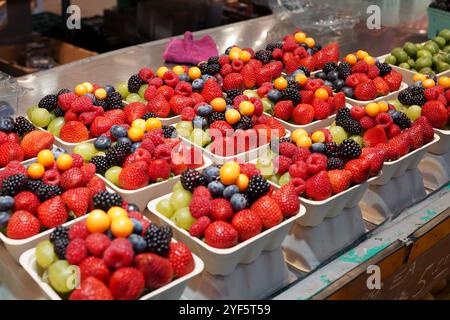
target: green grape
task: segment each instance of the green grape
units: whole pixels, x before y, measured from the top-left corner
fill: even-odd
[[[192,195],[189,191],[182,189],[184,190],[178,190],[173,193],[170,198],[170,202],[174,210],[177,210],[181,208],[189,206],[192,196]]]
[[[27,110],[27,117],[31,120],[32,111],[37,108],[39,107],[37,105],[34,105],[30,106]]]
[[[268,112],[272,110],[273,108],[273,103],[267,98],[262,98],[261,101],[263,106],[263,110],[264,112]]]
[[[357,135],[352,135],[354,136],[350,136],[349,139],[353,140],[358,143],[358,144],[362,149],[363,143],[363,138],[361,136]]]
[[[198,128],[195,128],[191,133],[190,137],[190,141],[195,144],[201,146],[203,146],[203,137],[204,133],[202,129]]]
[[[139,102],[141,98],[140,97],[138,94],[134,93],[130,93],[126,98],[125,100],[130,103],[135,102]]]
[[[173,192],[181,190],[185,190],[180,181],[178,181],[173,188],[172,192],[173,190]]]
[[[147,102],[144,98],[140,98],[138,102],[140,102],[146,104],[147,104]]]
[[[208,129],[204,131],[202,144],[203,146],[207,145],[211,143],[211,138],[209,129]]]
[[[189,132],[189,133],[193,131],[193,125],[191,121],[181,121],[176,124],[176,127],[177,131],[183,129],[188,130]]]
[[[260,98],[257,92],[255,91],[257,90],[244,90],[243,93],[244,96],[245,94],[248,98],[252,98],[253,97],[258,99]]]
[[[290,172],[287,172],[283,174],[279,179],[279,185],[282,186],[290,182],[291,181],[291,177],[289,173]]]
[[[93,143],[82,143],[77,145],[76,145],[73,150],[73,154],[74,153],[81,155],[85,161],[89,161],[97,152],[97,151]]]
[[[138,93],[141,98],[144,98],[144,94],[149,85],[148,84],[145,84],[141,85],[141,86],[138,92]]]
[[[269,178],[267,179],[274,183],[278,185],[279,183],[279,177],[276,175],[274,175]]]
[[[110,181],[112,183],[117,186],[119,185],[119,176],[122,170],[123,169],[119,166],[113,166],[106,171],[105,174],[106,179]]]
[[[396,100],[391,100],[387,101],[387,103],[393,105],[397,110],[401,105],[402,107],[402,105],[398,99],[394,99]]]
[[[177,129],[177,131],[178,135],[182,137],[187,138],[189,139],[191,132],[189,130],[182,128],[181,129]]]
[[[52,111],[50,114],[50,122],[54,120],[56,117],[54,113]]]
[[[75,266],[71,266],[66,260],[58,260],[51,265],[48,270],[48,274],[51,286],[58,292],[63,293],[70,292],[76,287],[77,283],[77,269]]]
[[[406,114],[410,120],[414,121],[421,116],[421,107],[417,105],[412,105],[406,110]]]
[[[189,230],[190,226],[197,220],[193,218],[188,207],[184,207],[179,209],[175,212],[171,218],[171,219],[177,226],[186,230]]]
[[[31,112],[31,116],[30,120],[38,127],[46,127],[49,123],[51,119],[50,118],[50,114],[47,109],[41,108],[36,108]]]
[[[124,99],[131,93],[128,91],[128,87],[127,82],[124,82],[117,84],[115,88],[116,88],[116,91],[120,93],[123,99]]]
[[[54,135],[58,137],[59,137],[61,128],[65,123],[64,117],[57,117],[50,122],[47,128],[48,131]]]
[[[97,151],[95,155],[98,156],[104,156],[107,154],[103,151],[98,151],[98,153]]]
[[[158,202],[156,209],[162,214],[166,217],[169,218],[174,214],[174,211],[170,202],[168,199],[165,199]]]
[[[259,158],[258,159],[255,165],[258,170],[260,170],[261,174],[265,177],[268,177],[273,175],[274,171],[272,158],[271,158],[267,156],[263,156]]]
[[[348,138],[348,134],[347,133],[342,127],[338,126],[333,126],[335,127],[330,127],[330,132],[333,138],[333,141],[337,143],[338,144],[342,143],[344,140]]]
[[[36,258],[38,265],[45,269],[47,268],[54,262],[58,259],[54,251],[54,249],[53,245],[50,241],[46,240],[41,242],[36,246],[35,252]]]

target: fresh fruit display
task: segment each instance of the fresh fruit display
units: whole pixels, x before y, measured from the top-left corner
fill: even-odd
[[[187,246],[182,243],[172,241],[172,228],[165,226],[159,227],[152,223],[140,213],[135,211],[128,211],[118,206],[111,206],[107,211],[97,209],[90,212],[86,219],[78,222],[68,228],[63,226],[57,227],[51,234],[49,240],[42,241],[36,246],[35,255],[38,266],[42,268],[43,277],[54,290],[62,297],[71,300],[135,300],[152,291],[166,285],[175,279],[183,277],[193,271],[195,267],[193,255]]]
[[[388,102],[393,105],[399,110],[404,112],[410,120],[414,121],[422,116],[426,118],[433,127],[439,129],[449,129],[450,121],[450,77],[443,76],[438,78],[435,76],[430,76],[419,74],[415,74],[414,79],[415,83],[399,93],[397,99],[393,101]]]
[[[200,150],[179,142],[175,127],[162,125],[161,121],[156,118],[149,118],[145,120],[138,118],[132,122],[132,126],[122,125],[114,125],[104,134],[96,138],[93,143],[86,143],[78,146],[74,149],[74,153],[79,154],[86,160],[95,165],[97,173],[103,176],[114,185],[127,190],[136,190],[156,182],[161,182],[179,174],[188,168],[198,168],[204,164]]]
[[[322,79],[325,85],[332,88],[336,92],[343,92],[346,97],[362,101],[366,101],[373,100],[379,97],[385,96],[392,92],[399,90],[403,79],[402,75],[398,71],[394,70],[386,63],[381,63],[364,51],[359,49],[356,53],[348,54],[341,62],[337,63],[332,62],[324,65],[323,69],[314,75],[315,78]]]
[[[176,184],[170,197],[159,202],[156,208],[160,213],[172,220],[175,225],[190,232],[191,236],[203,239],[207,245],[217,248],[229,248],[281,223],[286,218],[292,217],[299,212],[300,202],[294,189],[290,183],[277,191],[261,176],[255,166],[250,164],[240,164],[231,160],[221,166],[215,165],[207,168],[201,172],[191,169],[186,170],[181,176],[181,181]]]
[[[432,75],[438,73],[450,70],[450,29],[445,29],[440,31],[438,35],[431,40],[424,43],[416,44],[407,41],[403,46],[394,48],[389,55],[385,58],[385,62],[408,70],[416,71],[422,74]]]
[[[44,149],[51,149],[54,141],[53,135],[36,129],[25,117],[19,116],[14,119],[11,117],[0,117],[0,168],[2,168],[12,161],[16,161],[20,162],[26,160],[36,157],[39,152]]]

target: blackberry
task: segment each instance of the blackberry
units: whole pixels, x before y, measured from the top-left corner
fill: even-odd
[[[100,191],[93,196],[93,202],[94,208],[99,209],[103,209],[101,210],[108,211],[111,207],[115,206],[122,207],[123,201],[122,197],[118,194],[114,193],[110,193],[106,191]]]
[[[339,74],[339,78],[343,79],[344,81],[351,73],[352,66],[348,63],[346,62],[342,62],[338,65],[337,70]]]
[[[175,138],[177,136],[177,132],[175,127],[171,126],[163,125],[162,127],[164,138]]]
[[[390,73],[392,69],[390,65],[386,63],[384,63],[376,62],[376,66],[377,66],[380,72],[379,75],[380,76],[382,77]]]
[[[327,170],[339,169],[343,169],[345,164],[343,160],[339,158],[335,157],[329,157],[327,161]]]
[[[267,44],[267,45],[265,49],[267,50],[265,51],[268,51],[273,52],[276,48],[276,44],[274,43],[271,43]]]
[[[106,156],[112,165],[118,164],[120,167],[126,158],[131,152],[131,146],[127,144],[119,142],[112,147],[106,152]]]
[[[68,233],[69,229],[67,227],[63,226],[58,226],[52,231],[49,238],[50,242],[54,243],[56,240],[63,239],[69,239],[69,235]]]
[[[260,61],[264,64],[265,64],[269,63],[272,58],[272,54],[270,51],[266,50],[258,50],[255,54],[255,58]]]
[[[156,114],[152,112],[149,112],[142,116],[142,119],[147,120],[150,118],[156,118],[157,116]]]
[[[345,139],[339,146],[339,148],[338,155],[343,159],[349,160],[357,158],[361,155],[361,148],[358,143],[353,140],[349,139]]]
[[[345,119],[338,121],[336,119],[336,123],[337,125],[342,127],[350,136],[355,135],[360,135],[362,131],[362,126],[359,124],[360,123],[352,118],[345,118]]]
[[[34,192],[41,202],[45,201],[54,197],[62,194],[62,190],[59,186],[55,185],[50,185],[43,183],[41,183]]]
[[[234,129],[236,130],[238,129],[247,130],[253,128],[253,123],[251,117],[247,116],[242,116],[240,120],[234,125]]]
[[[166,229],[162,227],[160,228],[154,224],[150,224],[149,228],[147,230],[146,234],[144,238],[147,244],[147,251],[163,256],[165,256],[169,251],[169,247],[171,240],[171,234],[167,233]]]
[[[344,121],[348,119],[352,119],[351,115],[350,110],[349,108],[341,108],[337,111],[336,118],[336,123]]]
[[[138,74],[135,74],[131,76],[128,81],[128,91],[132,93],[136,93],[138,92],[140,87],[143,83],[142,79],[140,78]]]
[[[89,162],[94,164],[96,167],[96,173],[104,175],[103,174],[112,166],[109,160],[106,156],[93,156]]]
[[[27,182],[27,189],[33,192],[34,192],[44,183],[40,180],[36,180],[29,178]]]
[[[167,225],[164,225],[160,227],[160,230],[169,237],[172,238],[173,236],[173,232],[171,227]]]
[[[282,91],[281,92],[281,100],[288,100],[292,101],[294,105],[296,105],[301,102],[301,96],[298,90],[291,88],[290,89],[289,87]]]
[[[301,86],[298,82],[293,79],[290,79],[286,82],[288,82],[287,88],[289,88],[293,89],[297,91],[301,90]]]
[[[3,179],[2,188],[2,192],[4,195],[8,195],[13,197],[20,192],[25,190],[27,189],[28,181],[27,177],[23,174],[16,174]]]
[[[311,73],[309,69],[305,66],[301,66],[297,69],[303,71],[304,74],[308,77],[310,77]]]
[[[233,89],[226,91],[227,98],[229,98],[233,100],[233,99],[239,95],[241,95],[242,91],[238,89]]]
[[[107,107],[107,103],[106,100],[101,100],[96,98],[94,102],[92,103],[96,106],[99,106],[103,108],[104,109],[108,108]]]
[[[260,175],[254,175],[250,179],[246,193],[250,202],[253,202],[260,198],[268,193],[270,188],[270,184]]]
[[[207,62],[202,62],[198,64],[198,68],[199,68],[202,74],[207,74],[208,70],[208,66]]]
[[[54,113],[55,117],[62,117],[64,116],[64,112],[59,106],[55,108]]]
[[[284,137],[279,139],[279,144],[286,142],[292,143],[292,141],[290,137]]]
[[[338,156],[338,152],[339,148],[336,142],[325,142],[325,155],[329,157],[336,157]]]
[[[47,95],[42,98],[39,102],[38,105],[40,108],[44,108],[48,110],[49,111],[53,111],[57,106],[58,99],[57,95],[56,95],[50,94],[52,95]]]
[[[106,106],[105,110],[122,109],[122,97],[119,92],[113,92],[107,95],[107,97],[105,101],[106,102]]]
[[[225,101],[227,105],[232,105],[233,103],[233,99],[227,97],[226,96]]]
[[[219,64],[219,57],[217,56],[213,56],[208,58],[208,63],[209,65],[214,64]]]
[[[405,113],[401,112],[399,112],[399,116],[394,119],[393,119],[395,124],[399,126],[401,129],[405,129],[411,127],[411,120],[407,117]]]
[[[59,259],[64,260],[66,255],[66,251],[69,244],[69,239],[63,238],[59,239],[57,239],[53,244],[55,253],[58,257]]]
[[[33,124],[23,116],[18,116],[17,118],[16,116],[14,130],[19,136],[22,136],[30,132],[35,130],[35,128]]]
[[[282,49],[283,46],[283,42],[277,42],[275,45],[276,48]]]
[[[407,89],[399,93],[398,98],[399,101],[404,105],[410,106],[413,105],[417,105],[421,106],[425,104],[427,100],[424,93],[425,89],[421,87],[408,87]]]
[[[327,74],[332,71],[335,71],[337,68],[337,64],[334,62],[328,62],[326,63],[325,63],[322,69],[322,71],[326,74]]]
[[[64,89],[60,89],[57,94],[57,96],[59,96],[66,93],[70,93],[72,91],[66,88],[62,88]]]
[[[220,72],[221,66],[218,64],[211,64],[207,66],[207,71],[206,73],[210,75],[214,75]]]
[[[199,172],[193,169],[189,168],[181,174],[180,180],[183,187],[191,192],[193,192],[196,187],[203,185],[205,185],[205,180],[202,174]]]
[[[210,125],[215,122],[218,121],[225,121],[225,114],[221,112],[213,112],[208,118],[208,124]]]

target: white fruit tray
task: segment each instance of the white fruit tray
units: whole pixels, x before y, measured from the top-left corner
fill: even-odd
[[[176,300],[180,298],[184,291],[189,280],[201,273],[204,267],[203,261],[195,255],[193,255],[195,263],[195,267],[192,272],[184,276],[173,281],[168,284],[145,295],[138,300]],[[41,277],[38,273],[38,268],[35,256],[35,249],[33,248],[23,253],[20,258],[20,263],[25,270],[51,300],[62,300],[61,298],[47,282],[43,281]]]
[[[353,106],[364,106],[370,103],[375,102],[385,101],[389,100],[394,99],[397,97],[398,93],[407,88],[409,86],[404,82],[402,82],[400,88],[396,91],[390,93],[385,96],[381,96],[373,100],[363,101],[350,98],[346,97],[346,102]]]
[[[426,144],[420,148],[413,151],[394,161],[385,162],[382,168],[382,173],[380,177],[369,184],[373,185],[383,185],[387,183],[394,178],[398,177],[404,174],[408,170],[415,169],[430,147],[437,143],[440,138],[436,133],[434,136],[434,140]]]
[[[108,187],[112,189],[116,193],[120,194],[124,200],[125,200],[129,203],[137,204],[139,208],[143,209],[152,198],[158,197],[171,192],[174,186],[180,179],[180,175],[175,176],[168,179],[164,181],[150,184],[142,188],[135,190],[129,190],[123,189],[115,185],[104,177],[103,175],[97,174],[102,180],[104,180]],[[200,170],[210,166],[212,162],[207,156],[203,156],[204,165],[195,170]]]
[[[425,187],[432,190],[435,190],[446,184],[450,182],[450,149],[446,154],[442,155],[438,155],[430,153],[430,152],[426,154],[420,162],[418,167],[422,175]]]
[[[180,121],[181,121],[181,115],[177,115],[175,116],[164,118],[158,117],[158,118],[162,123],[164,125],[170,125],[175,124]],[[122,103],[123,105],[127,105],[130,103],[122,99]]]
[[[305,125],[297,125],[273,116],[276,119],[281,122],[283,126],[292,132],[297,129],[303,129],[307,131],[309,133],[314,132],[314,131],[319,129],[328,127],[335,121],[336,115],[337,114],[334,114],[329,117],[325,119],[319,120],[317,120]],[[346,103],[346,107],[349,108],[353,107],[350,103]],[[266,113],[267,115],[272,117],[272,115]]]
[[[438,155],[443,155],[449,152],[450,152],[450,130],[434,129],[436,135],[437,134],[438,135],[440,139],[438,143],[434,144],[429,148],[428,152]]]
[[[171,193],[149,202],[147,209],[151,212],[151,220],[172,226],[174,237],[187,245],[195,253],[202,258],[205,264],[205,270],[214,275],[221,275],[223,276],[231,274],[239,264],[248,264],[254,261],[260,256],[262,251],[271,251],[280,247],[283,240],[285,238],[293,224],[297,219],[305,214],[305,208],[301,206],[299,213],[276,226],[265,231],[250,239],[240,243],[231,248],[223,249],[214,248],[208,245],[200,239],[191,236],[189,232],[176,226],[170,219],[159,213],[156,207],[158,202],[164,199],[170,199]]]
[[[391,65],[390,66],[397,71],[402,74],[403,78],[403,81],[407,83],[408,84],[412,84],[414,83],[413,79],[414,75],[418,74],[418,72],[402,68],[399,67],[399,66]],[[436,74],[437,77],[446,76],[450,76],[450,70],[449,70]],[[378,58],[380,62],[384,62],[387,56],[391,55],[387,54],[379,57]]]

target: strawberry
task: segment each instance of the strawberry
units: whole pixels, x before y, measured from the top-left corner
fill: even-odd
[[[162,159],[154,159],[148,166],[147,172],[148,174],[148,178],[150,182],[157,182],[159,181],[168,179],[170,177],[171,169],[170,165],[166,160]]]
[[[14,212],[11,216],[7,226],[6,233],[7,237],[13,239],[23,239],[31,237],[39,233],[40,229],[40,224],[38,219],[28,211],[21,210]]]
[[[195,264],[193,256],[191,252],[188,247],[184,244],[179,242],[176,243],[172,242],[169,246],[169,250],[168,259],[171,265],[174,272],[174,276],[177,278],[183,277],[183,276],[188,274],[194,270]]]
[[[315,70],[316,60],[314,57],[310,56],[307,56],[299,60],[299,66],[303,66],[307,68],[311,71]]]
[[[260,198],[251,206],[251,210],[253,210],[260,218],[262,222],[264,229],[268,229],[277,225],[282,222],[283,218],[283,213],[275,200],[267,195]]]
[[[262,68],[255,69],[255,72],[256,84],[259,86],[266,82],[270,82],[272,79],[272,73],[270,69],[262,67]]]
[[[210,224],[205,231],[205,238],[204,240],[206,244],[213,247],[222,249],[229,248],[235,246],[238,242],[238,233],[236,229],[230,224],[226,222],[222,221],[215,221]]]
[[[138,299],[141,295],[145,287],[145,280],[144,275],[139,269],[128,267],[124,267],[126,268],[121,268],[115,271],[112,275],[109,282],[109,288],[111,293],[116,300],[134,300]]]
[[[233,72],[233,68],[232,68],[231,64],[224,64],[221,68],[219,72],[222,77],[224,77]]]
[[[210,204],[210,209],[209,216],[213,219],[211,220],[220,221],[229,221],[233,215],[233,210],[231,205],[229,201],[225,199],[221,198],[216,198],[218,199],[213,199]]]
[[[423,131],[424,137],[424,143],[427,143],[433,140],[434,138],[434,132],[433,128],[428,120],[429,119],[424,116],[421,116],[415,120],[412,125],[412,127],[417,126],[421,126]]]
[[[272,61],[274,62],[270,62],[264,66],[271,71],[272,77],[274,79],[280,76],[283,70],[283,66],[282,62],[278,61]]]
[[[24,156],[26,159],[36,157],[39,151],[46,149],[51,149],[54,141],[54,136],[50,133],[38,130],[36,130],[28,133],[23,137],[21,142],[21,146],[23,150]]]
[[[82,142],[89,139],[89,134],[88,130],[84,124],[78,121],[70,121],[65,123],[62,127],[60,131],[60,137],[63,141],[71,143],[80,142]]]
[[[217,98],[221,98],[223,95],[221,87],[218,82],[214,79],[212,78],[208,78],[210,79],[207,79],[201,92],[201,94],[205,100],[205,101],[209,103],[210,102],[214,99]]]
[[[427,101],[422,107],[422,116],[426,117],[430,123],[434,128],[442,129],[446,126],[448,119],[448,115],[447,110],[441,102],[435,100],[433,101]]]
[[[185,107],[181,112],[181,120],[186,121],[192,121],[195,117],[196,114],[195,113],[194,109],[190,107]]]
[[[94,256],[90,256],[85,259],[79,266],[81,281],[85,281],[88,277],[94,277],[101,281],[105,284],[109,284],[110,275],[110,271],[102,259]],[[86,224],[83,220],[84,226]],[[73,229],[73,226],[69,231]]]
[[[192,98],[183,96],[181,95],[175,95],[169,100],[169,104],[172,111],[175,115],[177,115],[181,114],[184,108],[188,107],[192,107],[194,106],[194,102]]]
[[[147,185],[149,180],[147,169],[148,169],[148,164],[144,161],[140,161],[133,163],[122,169],[121,173],[119,175],[119,184],[121,188],[129,190],[133,190],[141,188]]]
[[[398,72],[396,70],[392,69],[391,72],[383,77],[389,86],[391,92],[397,91],[400,87],[403,79],[402,75]]]
[[[313,100],[314,96],[314,92],[313,91],[305,90],[300,90],[300,94],[302,98],[302,103],[307,104],[311,104]],[[345,94],[344,96],[344,105],[345,103]]]
[[[90,132],[92,136],[97,137],[107,132],[111,127],[113,125],[112,121],[108,118],[103,116],[99,116],[94,119],[90,127]]]
[[[284,100],[284,101],[277,102],[274,107],[274,116],[286,121],[290,120],[291,117],[294,109],[292,101],[288,100]]]
[[[83,181],[82,186],[84,186],[95,176],[96,172],[96,168],[95,164],[91,163],[86,163],[81,167],[80,168],[83,175]]]
[[[33,193],[29,191],[22,191],[17,194],[14,198],[14,211],[18,211],[22,210],[27,211],[32,214],[36,214],[38,208],[40,204],[39,198]]]
[[[105,183],[104,180],[99,177],[95,176],[91,178],[86,187],[88,188],[91,194],[92,195],[93,195],[101,191],[105,191],[106,189]]]
[[[387,152],[383,150],[378,148],[363,148],[362,151],[361,158],[367,159],[370,163],[370,167],[369,176],[375,176],[379,173],[383,166],[385,159],[386,153]]]
[[[116,124],[121,124],[125,123],[125,114],[123,110],[119,109],[115,109],[107,111],[106,111],[103,116],[109,119],[110,119],[113,125]]]
[[[73,212],[73,214],[77,217],[84,215],[88,211],[91,198],[91,193],[89,189],[84,187],[79,187],[81,188],[76,188],[65,191],[61,196],[68,210]]]
[[[352,173],[348,170],[331,170],[327,172],[330,181],[333,194],[337,194],[346,190],[350,187],[352,180]]]
[[[143,273],[145,280],[145,286],[149,289],[156,289],[161,287],[167,284],[172,281],[174,274],[172,266],[168,259],[166,259],[156,254],[152,253],[144,253],[137,255],[134,259],[134,266]]]
[[[223,80],[223,84],[222,86],[224,90],[241,89],[244,87],[244,77],[239,73],[237,73],[233,72],[225,76]]]
[[[91,111],[93,107],[93,103],[91,98],[88,96],[85,95],[78,97],[71,103],[70,108],[71,111],[77,113],[81,113]]]
[[[408,135],[406,133],[402,134],[399,135],[389,140],[388,144],[392,147],[395,152],[395,153],[399,158],[407,154],[410,150],[410,143]]]
[[[352,182],[356,184],[362,183],[366,181],[368,179],[370,170],[370,163],[367,159],[361,158],[357,158],[359,159],[354,159],[349,161],[345,164],[344,169],[350,171],[352,175]]]
[[[53,228],[58,226],[66,222],[69,216],[64,204],[63,200],[61,196],[57,196],[48,200],[47,200],[41,204],[38,208],[38,217],[40,222],[44,227],[49,228]]]
[[[71,92],[67,93],[65,93],[58,96],[58,104],[63,111],[67,111],[70,109],[72,104],[78,97],[75,93]]]
[[[149,100],[147,106],[147,110],[148,112],[152,112],[154,113],[159,117],[165,118],[169,116],[170,112],[170,105],[166,99],[162,94],[158,93],[153,99]]]
[[[106,285],[101,281],[93,277],[89,277],[82,281],[80,287],[74,290],[69,296],[69,300],[112,300],[114,299],[110,291]]]
[[[211,220],[208,216],[204,215],[206,216],[201,216],[190,226],[189,231],[190,235],[194,237],[202,238],[204,235],[206,228],[211,224]]]
[[[387,137],[385,131],[382,126],[378,125],[374,127],[369,129],[364,133],[363,138],[363,142],[365,147],[375,147],[377,144],[382,143],[386,143],[387,141]]]
[[[366,61],[362,60],[358,60],[355,65],[353,65],[352,69],[352,73],[367,73],[369,70],[369,65]]]
[[[79,121],[79,115],[72,111],[73,110],[69,110],[65,113],[64,118],[64,119],[66,123],[72,121]]]
[[[358,84],[355,88],[354,93],[355,98],[359,100],[366,101],[375,99],[377,95],[377,91],[373,81],[371,80],[370,80],[366,82]]]
[[[370,79],[374,79],[379,76],[380,71],[376,65],[368,65],[368,69],[367,73],[366,73],[369,78]]]
[[[232,126],[225,121],[220,120],[212,123],[210,126],[211,137],[215,136],[214,135],[213,132],[215,131],[223,136],[227,135],[227,131],[228,132],[231,130],[233,130]]]
[[[157,89],[157,92],[162,94],[165,98],[166,100],[170,100],[175,94],[175,90],[171,87],[167,85],[163,85]]]
[[[422,127],[423,126],[416,126],[409,128],[404,131],[409,139],[410,147],[410,151],[415,150],[423,146],[424,144],[424,131]]]
[[[24,160],[24,152],[20,145],[16,143],[7,141],[9,142],[5,142],[0,145],[0,167],[4,167],[9,163],[12,161],[18,161],[20,162]]]
[[[385,96],[390,93],[390,88],[388,84],[384,79],[380,77],[377,77],[373,79],[374,86],[375,84],[376,92],[377,96]]]
[[[426,100],[430,101],[431,100],[437,100],[439,96],[439,91],[438,93],[437,87],[433,87],[431,88],[426,88],[424,91],[424,95],[426,99]]]
[[[266,124],[270,129],[270,134],[279,138],[281,138],[285,136],[286,135],[286,131],[284,127],[279,121],[272,117],[267,120]]]
[[[281,210],[285,218],[288,218],[298,213],[300,206],[300,202],[293,184],[289,183],[274,191],[271,196],[275,201]]]
[[[342,92],[338,92],[334,94],[334,97],[333,104],[335,108],[335,110],[337,110],[346,106],[345,99],[345,94]]]
[[[326,171],[321,171],[306,180],[306,186],[305,190],[307,197],[313,200],[318,201],[324,200],[328,198],[332,195],[332,186],[329,178]]]
[[[140,118],[148,112],[146,105],[142,103],[138,102],[132,102],[125,106],[125,108],[123,109],[125,116],[126,123],[131,125],[133,121],[139,118]]]
[[[253,88],[256,84],[256,78],[255,71],[254,67],[250,64],[246,64],[243,68],[240,73],[243,77],[244,82],[244,86],[247,88]]]
[[[328,62],[337,62],[339,59],[339,44],[337,43],[331,43],[320,50],[313,55],[314,61],[314,66],[316,70],[322,69],[324,65]],[[310,69],[311,72],[315,69]]]
[[[314,110],[314,120],[319,120],[326,119],[331,113],[331,109],[329,104],[323,100],[316,98],[314,98],[312,102],[312,106]]]
[[[370,80],[364,73],[353,73],[346,78],[345,82],[345,86],[348,86],[354,88],[359,84],[364,83]]]
[[[73,188],[82,187],[85,185],[85,178],[83,172],[81,168],[73,167],[63,172],[60,177],[60,185],[64,190],[68,190]]]
[[[260,218],[253,210],[248,209],[240,211],[234,215],[231,224],[236,229],[238,233],[239,241],[244,241],[253,237],[260,233],[261,233],[263,227],[262,222]]]

